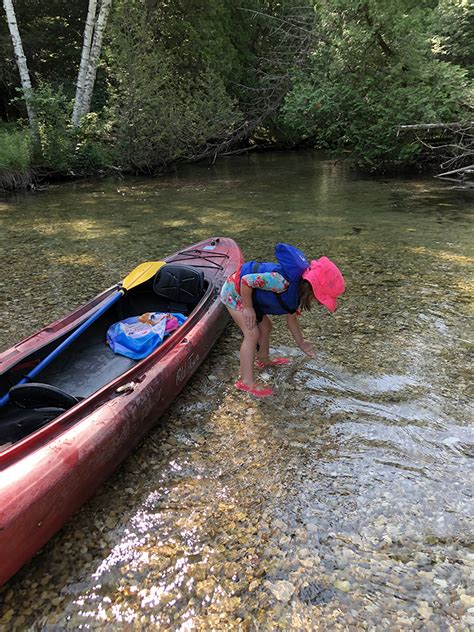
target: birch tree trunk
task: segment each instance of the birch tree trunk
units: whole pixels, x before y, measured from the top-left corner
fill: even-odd
[[[79,118],[88,113],[90,109],[97,68],[98,60],[100,55],[104,31],[111,6],[113,0],[102,0],[94,30],[93,39],[90,51],[89,60],[81,102],[81,106],[78,113]]]
[[[38,140],[37,122],[35,114],[31,104],[31,98],[32,86],[26,59],[23,48],[12,0],[3,0],[3,4],[12,41],[16,60],[19,72],[25,100],[28,117],[32,135],[34,140]]]
[[[97,0],[89,0],[89,4],[84,33],[83,44],[81,59],[77,82],[75,101],[72,117],[72,122],[75,127],[79,125],[80,116],[83,106],[83,101],[85,82],[90,61],[91,46],[97,9]]]

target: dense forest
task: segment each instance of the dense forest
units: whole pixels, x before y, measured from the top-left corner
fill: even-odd
[[[123,173],[158,173],[179,160],[194,161],[254,149],[307,147],[324,148],[351,159],[356,167],[375,173],[425,169],[464,170],[472,163],[473,139],[474,8],[469,0],[176,0],[79,0],[70,3],[63,0],[4,0],[0,24],[0,176],[4,187],[26,185],[32,178],[93,174],[117,170]]]

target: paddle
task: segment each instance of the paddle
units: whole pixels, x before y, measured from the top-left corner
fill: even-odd
[[[43,369],[47,366],[66,348],[84,331],[128,291],[132,288],[146,281],[156,274],[159,269],[166,264],[163,260],[154,262],[145,262],[139,265],[129,274],[125,278],[121,284],[119,284],[117,294],[111,297],[110,300],[91,316],[70,335],[54,350],[18,382],[18,384],[23,384],[30,381]],[[0,399],[0,407],[4,406],[9,400],[9,395],[8,393]]]

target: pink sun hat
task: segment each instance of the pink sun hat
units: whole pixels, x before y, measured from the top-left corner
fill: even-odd
[[[324,256],[317,260],[313,260],[309,268],[303,273],[302,278],[308,281],[311,285],[316,299],[322,304],[331,312],[336,311],[337,301],[337,297],[345,291],[345,283],[341,272],[337,266],[328,258]]]

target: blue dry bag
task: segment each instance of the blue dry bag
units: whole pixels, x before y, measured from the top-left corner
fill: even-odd
[[[118,322],[110,326],[107,332],[107,341],[112,350],[116,353],[130,358],[139,360],[144,358],[154,351],[163,341],[164,337],[174,329],[180,326],[186,320],[185,316],[179,313],[166,314],[166,313],[157,312],[148,314],[147,322],[142,322],[138,316],[131,317]],[[173,329],[169,327],[170,320],[177,321],[173,323]]]

